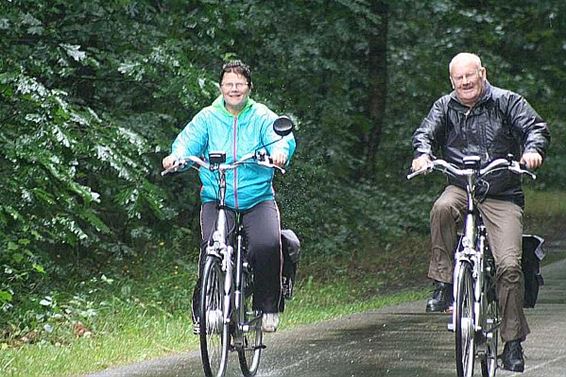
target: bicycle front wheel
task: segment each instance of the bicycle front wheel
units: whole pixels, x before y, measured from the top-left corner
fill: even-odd
[[[457,275],[455,305],[455,332],[456,354],[456,364],[458,377],[471,377],[473,373],[475,353],[475,347],[474,338],[475,334],[474,325],[474,298],[472,269],[469,263],[463,262],[458,266],[459,270]]]
[[[244,318],[239,319],[243,321],[242,344],[237,348],[240,366],[242,372],[245,377],[254,377],[260,364],[261,352],[264,347],[262,341],[261,312],[252,309],[252,297],[250,296],[246,297],[242,294],[242,300],[244,307]]]
[[[484,315],[484,329],[486,341],[485,348],[485,354],[480,358],[482,373],[482,377],[495,377],[497,366],[497,351],[499,331],[499,318],[498,303],[495,297],[495,293],[489,292],[487,293],[484,298],[487,302],[483,315]],[[490,288],[494,291],[494,286]]]
[[[201,357],[204,371],[206,377],[222,377],[225,373],[228,361],[228,352],[230,341],[229,328],[229,324],[224,322],[223,316],[224,308],[223,293],[224,277],[224,273],[222,272],[220,260],[215,257],[208,257],[204,267],[201,282],[199,324]]]

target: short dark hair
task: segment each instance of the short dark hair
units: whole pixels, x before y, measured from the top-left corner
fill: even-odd
[[[220,74],[219,84],[221,84],[225,73],[231,72],[245,77],[250,88],[253,87],[250,67],[242,62],[241,60],[234,60],[226,63],[222,66],[222,70]]]

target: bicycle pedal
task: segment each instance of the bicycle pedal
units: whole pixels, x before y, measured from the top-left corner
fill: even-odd
[[[453,332],[455,331],[454,320],[453,316],[450,316],[449,322],[447,324],[447,330]]]

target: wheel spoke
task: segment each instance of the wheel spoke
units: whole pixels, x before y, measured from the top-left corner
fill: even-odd
[[[470,377],[473,373],[475,353],[475,344],[474,340],[475,336],[473,306],[474,302],[473,297],[473,283],[471,267],[468,263],[461,263],[459,267],[457,286],[457,291],[455,306],[455,318],[456,362],[458,377]]]
[[[252,299],[250,295],[242,294],[242,304],[244,307],[244,318],[241,319],[244,325],[244,331],[242,334],[242,340],[241,345],[237,348],[241,371],[245,377],[253,377],[257,372],[261,356],[261,352],[263,347],[262,338],[261,319],[261,313],[256,311],[252,310]]]
[[[223,274],[221,270],[219,262],[214,258],[209,258],[203,271],[199,313],[200,317],[200,334],[201,356],[206,377],[216,377],[223,376],[225,372],[227,364],[229,340],[228,325],[223,322]]]
[[[486,290],[484,297],[487,303],[485,304],[484,317],[485,344],[485,354],[482,356],[481,361],[482,377],[494,377],[497,369],[497,351],[499,331],[499,317],[498,304],[495,298],[495,294],[491,294]]]

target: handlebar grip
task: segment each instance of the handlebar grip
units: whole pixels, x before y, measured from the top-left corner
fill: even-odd
[[[172,173],[178,170],[178,166],[176,165],[173,166],[162,171],[161,171],[160,175],[163,176],[168,175],[166,174]]]
[[[185,160],[177,160],[172,166],[160,172],[161,176],[164,176],[170,173],[174,173],[180,170],[187,165],[188,162]]]
[[[282,174],[285,174],[286,172],[285,168],[279,166],[275,164],[274,163],[272,158],[270,157],[267,158],[269,166],[270,167],[274,169],[277,170]]]
[[[410,172],[406,177],[408,181],[409,180],[419,175],[426,174],[431,171],[433,170],[434,166],[432,163],[431,164],[424,168],[419,170]]]
[[[536,174],[533,173],[526,165],[526,164],[518,162],[519,161],[513,161],[509,167],[509,170],[517,174],[525,174],[529,176],[534,180],[536,179]]]
[[[519,168],[523,170],[530,171],[526,164],[521,162],[517,163],[519,164]]]
[[[419,171],[415,171],[410,173],[406,176],[407,180],[409,180],[422,173]]]
[[[527,175],[531,177],[531,179],[536,180],[537,177],[535,173],[528,169],[525,164],[519,164],[519,166],[522,171],[522,173]]]

